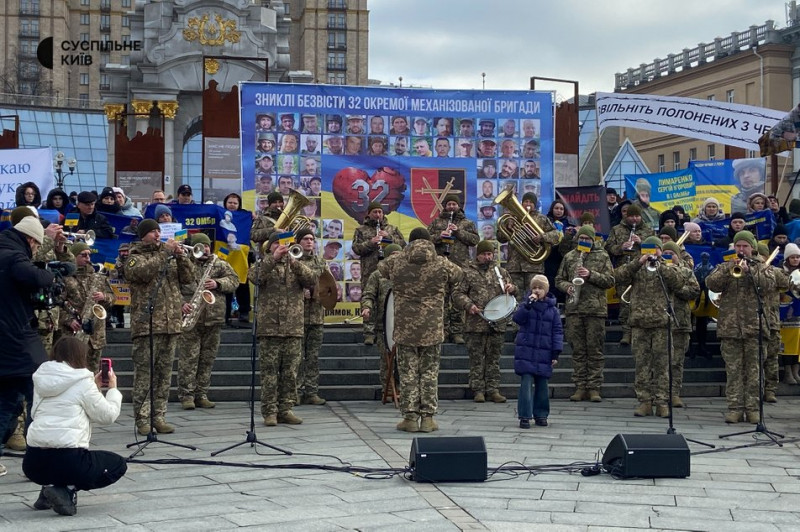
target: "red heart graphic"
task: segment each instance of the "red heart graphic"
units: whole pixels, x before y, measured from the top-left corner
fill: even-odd
[[[406,188],[405,177],[395,169],[387,166],[378,169],[370,176],[362,169],[351,167],[342,168],[334,177],[332,187],[334,196],[339,204],[346,213],[360,224],[366,216],[369,203],[375,201],[380,202],[386,214],[394,212],[403,200]]]

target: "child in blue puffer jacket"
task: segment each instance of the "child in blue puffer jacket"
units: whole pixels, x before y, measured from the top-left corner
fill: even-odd
[[[519,428],[529,429],[531,417],[537,426],[547,426],[549,413],[549,396],[548,383],[563,347],[563,330],[560,315],[556,307],[556,299],[549,291],[549,280],[544,275],[535,275],[531,281],[530,292],[520,305],[513,316],[513,321],[520,326],[515,341],[514,372],[522,377],[518,399]]]

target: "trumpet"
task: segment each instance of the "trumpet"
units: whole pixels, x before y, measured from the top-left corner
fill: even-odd
[[[288,253],[291,258],[296,260],[300,259],[303,255],[303,251],[302,247],[298,244],[294,244],[289,247]]]
[[[658,257],[652,256],[647,258],[649,259],[648,260],[646,268],[648,272],[656,272],[658,268],[659,262],[657,258]]]
[[[740,259],[731,269],[731,275],[735,278],[740,278],[744,275],[743,265],[748,261],[741,252],[738,256]]]
[[[92,246],[96,240],[96,234],[93,230],[89,230],[85,233],[67,233],[65,234],[67,241],[73,244],[81,240],[85,242],[88,246]]]
[[[199,243],[192,246],[184,244],[179,244],[179,246],[183,248],[186,252],[191,253],[194,258],[198,259],[205,254],[205,249],[204,244]]]

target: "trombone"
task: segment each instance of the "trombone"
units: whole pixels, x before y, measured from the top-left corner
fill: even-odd
[[[79,241],[85,241],[86,245],[91,246],[95,243],[96,239],[96,234],[93,230],[89,230],[85,233],[65,233],[67,240],[71,245]]]

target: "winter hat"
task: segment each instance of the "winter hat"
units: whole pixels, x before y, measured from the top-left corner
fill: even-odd
[[[85,242],[77,242],[71,246],[70,249],[71,253],[76,256],[82,252],[91,249]]]
[[[647,237],[642,243],[642,247],[647,246],[654,245],[660,249],[663,249],[663,245],[661,239],[656,236],[649,236],[651,237]]]
[[[460,207],[461,203],[461,202],[459,198],[456,194],[449,194],[447,195],[446,195],[443,201],[443,206],[452,201],[458,203]]]
[[[659,236],[664,235],[666,235],[670,237],[673,241],[677,241],[677,232],[674,227],[666,226],[662,228],[661,228],[659,232]]]
[[[789,243],[785,246],[783,255],[785,260],[786,259],[792,256],[796,256],[800,255],[800,247],[793,243]]]
[[[762,193],[757,192],[752,194],[748,197],[748,199],[747,204],[749,208],[754,199],[759,198],[763,199],[764,201],[764,205],[765,205],[764,209],[768,209],[769,207],[769,201],[766,195]]]
[[[577,233],[577,237],[582,235],[590,237],[594,240],[596,236],[596,233],[594,227],[590,225],[584,225],[579,228]]]
[[[549,291],[549,282],[546,276],[538,274],[531,279],[530,286],[531,289],[538,286],[544,288],[545,292]]]
[[[587,211],[582,214],[580,218],[580,225],[588,224],[592,224],[592,226],[595,222],[595,218],[594,215],[590,212]]]
[[[676,242],[667,242],[663,244],[663,250],[666,251],[670,251],[675,255],[680,255],[681,251],[679,247]]]
[[[309,235],[314,236],[314,233],[311,229],[307,228],[302,228],[295,232],[294,237],[294,238],[296,242],[300,242],[304,237]]]
[[[783,224],[777,224],[773,232],[773,237],[781,235],[788,236],[788,232],[786,228]]]
[[[769,249],[766,244],[761,243],[757,243],[757,248],[758,254],[764,256],[764,257],[768,257],[770,253]]]
[[[412,230],[409,237],[409,242],[413,242],[413,241],[422,239],[430,241],[430,235],[426,228],[419,227]]]
[[[273,203],[280,201],[283,201],[283,197],[280,192],[271,192],[267,197],[267,204],[270,205]]]
[[[38,218],[38,212],[35,207],[31,206],[19,206],[12,210],[10,214],[10,219],[12,226],[20,222],[24,217],[33,216]]]
[[[528,200],[534,203],[535,205],[538,204],[538,198],[536,194],[532,192],[528,192],[524,194],[522,198],[522,202]]]
[[[380,202],[374,201],[373,201],[368,204],[367,213],[369,213],[376,209],[379,209],[383,210],[383,207]]]
[[[115,194],[112,188],[110,187],[105,187],[102,191],[99,198],[101,201],[106,197],[111,197],[115,199]]]
[[[206,234],[202,233],[196,233],[191,235],[191,241],[192,245],[196,245],[196,244],[200,243],[211,246],[211,240]]]
[[[675,222],[676,223],[678,222],[678,218],[676,213],[672,210],[668,210],[663,212],[660,216],[660,225],[664,225],[667,220],[671,220]]]
[[[141,240],[142,238],[150,232],[156,230],[160,227],[157,222],[153,219],[148,218],[143,220],[138,224],[137,229],[137,234]]]
[[[685,232],[690,232],[696,230],[701,230],[701,226],[699,224],[692,222],[685,222],[683,227]]]
[[[477,245],[476,249],[476,253],[479,254],[487,252],[491,252],[494,253],[495,247],[493,241],[487,240],[481,240]]]
[[[731,220],[739,219],[744,220],[745,220],[745,216],[743,213],[739,212],[734,212],[731,216]]]
[[[122,188],[118,187],[112,187],[113,192],[116,194],[118,193],[123,195],[124,197],[125,195],[124,191]]]
[[[386,257],[390,256],[395,253],[398,252],[402,251],[402,247],[400,245],[396,244],[393,243],[386,246],[384,250],[384,254]]]
[[[747,242],[754,250],[757,249],[757,244],[755,238],[751,232],[746,230],[743,230],[738,232],[734,235],[733,242],[735,244],[738,242],[743,240]]]
[[[171,209],[167,206],[163,204],[158,204],[155,209],[154,216],[155,216],[155,220],[158,220],[162,215],[167,214],[171,217],[172,217],[172,213]]]
[[[282,234],[278,231],[274,231],[271,235],[268,240],[266,248],[267,252],[271,248],[272,244],[279,241]]]
[[[12,227],[21,233],[34,239],[40,244],[42,244],[44,237],[44,230],[40,221],[36,218],[32,216],[26,216],[15,225]]]
[[[701,214],[705,212],[705,209],[708,204],[715,204],[717,207],[718,211],[721,210],[721,206],[720,201],[713,197],[707,197],[703,202],[700,210]]]
[[[638,205],[634,204],[630,204],[627,209],[627,215],[625,216],[641,216],[642,212],[640,207]]]

